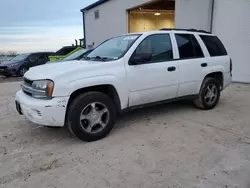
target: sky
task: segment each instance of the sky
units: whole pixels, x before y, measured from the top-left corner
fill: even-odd
[[[70,45],[75,43],[75,39],[83,38],[83,32],[82,13],[79,11],[84,7],[97,1],[98,0],[22,0],[1,0],[0,7],[0,51],[8,52],[9,51],[13,51],[20,53],[39,51],[56,51],[65,45]]]

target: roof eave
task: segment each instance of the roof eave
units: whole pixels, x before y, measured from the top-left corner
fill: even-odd
[[[98,6],[110,0],[100,0],[96,2],[82,9],[81,8],[81,12],[83,12],[91,9],[96,7],[97,6]]]

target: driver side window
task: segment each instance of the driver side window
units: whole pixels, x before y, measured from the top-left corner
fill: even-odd
[[[155,34],[157,35],[152,35],[143,40],[137,48],[131,58],[131,60],[130,64],[140,64],[155,63],[173,60],[173,53],[171,41],[169,34]]]
[[[33,54],[29,56],[29,60],[31,64],[32,62],[32,64],[37,62],[39,57],[39,55],[37,54]]]

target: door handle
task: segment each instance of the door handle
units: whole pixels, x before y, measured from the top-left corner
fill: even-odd
[[[201,67],[207,67],[207,63],[203,63],[202,62]]]
[[[176,70],[176,67],[168,67],[167,71],[168,70],[170,72],[172,72]]]

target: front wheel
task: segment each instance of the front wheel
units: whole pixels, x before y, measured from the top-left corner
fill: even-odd
[[[218,82],[214,78],[206,77],[201,87],[201,89],[198,97],[194,102],[195,106],[199,108],[204,110],[208,110],[212,109],[218,104],[220,97],[220,86]]]
[[[84,141],[95,141],[103,138],[110,133],[115,124],[116,114],[116,109],[114,104],[111,98],[103,93],[95,92],[89,92],[80,95],[72,101],[69,107],[67,117],[67,126],[71,133],[80,139]]]
[[[26,67],[21,67],[19,71],[19,75],[21,76],[25,76],[24,75],[28,70],[28,68]]]

